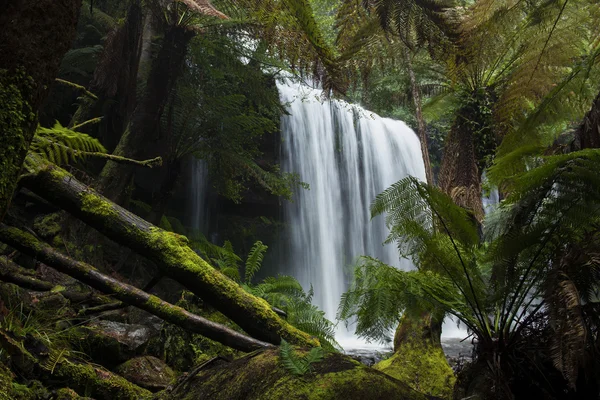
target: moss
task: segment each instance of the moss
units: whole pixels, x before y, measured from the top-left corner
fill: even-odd
[[[152,340],[149,346],[149,353],[158,355],[176,370],[181,372],[189,370],[194,366],[217,356],[232,358],[239,357],[242,353],[220,343],[207,338],[199,334],[195,334],[172,324],[164,324],[160,336]],[[239,327],[221,313],[208,306],[190,292],[184,291],[177,305],[195,314],[224,325],[238,331],[242,331]],[[156,301],[154,297],[148,301]]]
[[[178,270],[174,274],[180,278],[184,276],[191,278],[203,286],[211,289],[212,293],[217,293],[220,298],[226,301],[235,303],[240,307],[235,311],[243,318],[253,317],[262,326],[264,331],[273,332],[270,340],[263,337],[260,339],[276,342],[275,336],[282,337],[291,343],[313,347],[319,345],[318,340],[290,325],[276,315],[269,304],[263,299],[253,296],[245,291],[234,281],[227,278],[212,267],[189,247],[187,237],[153,227],[147,235],[146,241],[153,250],[157,258],[162,260],[162,267],[177,266]],[[202,290],[192,283],[189,287],[195,290]],[[196,293],[200,296],[205,296],[207,293]]]
[[[46,215],[36,217],[34,221],[33,228],[36,233],[40,236],[45,239],[50,239],[54,237],[60,233],[61,229],[61,216],[58,212]]]
[[[38,381],[32,381],[28,383],[28,385],[21,384],[16,381],[16,378],[8,368],[4,364],[0,363],[0,400],[35,400],[45,398],[48,396],[48,392],[44,386]]]
[[[449,365],[439,341],[439,333],[437,325],[431,314],[425,313],[420,317],[409,318],[405,316],[399,326],[395,336],[395,352],[391,357],[376,364],[374,368],[406,383],[416,390],[429,395],[448,399],[452,397],[453,389],[456,379],[453,371]]]
[[[422,400],[426,397],[416,392],[401,382],[355,361],[344,355],[331,353],[321,362],[313,364],[314,372],[300,377],[290,374],[281,364],[277,350],[270,350],[257,354],[252,354],[232,362],[202,369],[197,376],[174,391],[165,399],[189,400],[203,398],[215,400],[225,399],[229,400],[242,399],[250,400],[259,399],[277,400],[282,399],[325,400],[342,399],[346,400],[383,399]]]
[[[81,195],[82,205],[81,209],[86,212],[92,213],[101,216],[107,217],[116,215],[116,212],[113,207],[111,203],[105,200],[96,194],[87,192],[89,193],[82,193]]]
[[[95,398],[109,400],[116,399],[129,400],[148,399],[152,398],[152,394],[148,391],[137,386],[131,383],[125,379],[106,370],[87,364],[71,362],[65,359],[55,367],[53,376],[59,380],[63,380],[67,382],[80,393],[84,393]]]
[[[58,390],[57,390],[53,399],[56,400],[75,400],[90,399],[86,397],[85,398],[80,396],[73,390],[69,388],[62,388]]]
[[[174,380],[176,376],[172,369],[159,359],[151,356],[142,356],[129,360],[117,367],[116,372],[130,381],[140,386],[153,391],[164,389]]]
[[[27,93],[32,89],[33,80],[25,74],[24,70],[9,71],[0,68],[0,132],[3,132],[0,136],[0,218],[2,217],[9,203],[19,175],[23,159],[26,153],[34,131],[36,117],[31,106],[26,99]]]

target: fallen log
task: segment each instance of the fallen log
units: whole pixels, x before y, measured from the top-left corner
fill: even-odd
[[[318,346],[318,340],[290,325],[273,311],[267,302],[248,293],[236,283],[213,268],[189,247],[187,238],[158,228],[136,215],[106,199],[62,169],[45,161],[31,156],[32,172],[20,180],[23,186],[73,215],[114,241],[130,248],[139,254],[155,262],[164,275],[173,279],[228,317],[254,338],[278,345],[282,338],[291,343],[307,346]]]
[[[103,274],[90,265],[72,259],[40,241],[30,234],[13,227],[0,223],[0,241],[5,243],[43,262],[49,266],[125,303],[129,304],[144,310],[168,322],[172,323],[192,332],[197,333],[230,347],[246,352],[274,346],[250,337],[224,326],[191,313],[180,307],[173,305],[130,285]]]
[[[67,290],[60,290],[59,286],[47,281],[36,278],[30,271],[23,268],[12,261],[5,257],[0,257],[0,281],[11,283],[23,288],[40,292],[47,292],[56,290],[64,297],[74,303],[87,303],[103,305],[107,303],[112,304],[111,299],[96,294],[91,292],[79,292]]]

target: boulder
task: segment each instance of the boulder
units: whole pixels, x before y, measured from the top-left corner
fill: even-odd
[[[156,334],[155,330],[145,325],[129,324],[119,322],[103,320],[99,320],[88,324],[87,327],[89,334],[84,342],[86,349],[94,361],[107,367],[111,368],[133,357],[143,354],[148,343]]]
[[[129,360],[117,367],[116,372],[129,381],[139,386],[152,391],[158,391],[166,388],[175,378],[175,374],[172,369],[161,360],[152,356],[142,356]]]

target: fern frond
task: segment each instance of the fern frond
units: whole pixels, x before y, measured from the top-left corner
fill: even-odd
[[[246,261],[245,268],[245,283],[250,284],[255,273],[261,268],[265,253],[269,246],[264,245],[261,241],[257,241],[253,246],[250,251]]]
[[[98,140],[86,134],[72,130],[63,126],[57,121],[52,128],[46,128],[38,126],[30,147],[30,152],[35,153],[56,164],[68,164],[84,158],[92,153],[106,153],[106,150]]]

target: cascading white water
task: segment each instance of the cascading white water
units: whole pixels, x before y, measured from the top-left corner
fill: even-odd
[[[347,288],[345,269],[360,255],[369,255],[402,269],[410,269],[411,263],[407,260],[401,260],[394,245],[382,245],[388,233],[383,218],[379,217],[371,221],[369,207],[375,196],[397,181],[409,175],[425,180],[425,174],[418,137],[404,122],[379,117],[359,107],[337,100],[322,100],[320,91],[296,83],[286,82],[278,85],[281,99],[290,115],[282,117],[282,141],[281,160],[284,170],[299,173],[301,180],[310,184],[310,190],[300,190],[292,203],[287,203],[284,210],[285,220],[289,227],[289,233],[285,259],[288,270],[307,289],[311,284],[314,289],[314,302],[325,311],[328,318],[334,320],[341,295]]]

